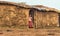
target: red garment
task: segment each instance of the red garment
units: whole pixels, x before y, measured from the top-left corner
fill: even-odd
[[[33,26],[32,17],[29,17],[29,28],[32,28]]]
[[[29,21],[29,28],[32,28],[33,27],[32,23],[33,25],[32,21]]]

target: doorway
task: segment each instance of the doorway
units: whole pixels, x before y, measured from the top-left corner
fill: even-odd
[[[60,26],[60,12],[59,14],[59,28]]]
[[[34,28],[34,9],[30,9],[29,13],[29,17],[33,18],[31,19],[31,23],[30,23],[32,28],[33,26]]]

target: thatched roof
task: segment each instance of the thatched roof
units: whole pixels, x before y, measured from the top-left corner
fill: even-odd
[[[59,13],[60,13],[58,9],[48,7],[41,5],[33,5],[33,7],[38,9],[39,10],[45,10],[49,12],[49,11],[53,11]]]
[[[24,8],[29,9],[33,8],[39,10],[43,10],[48,11],[46,12],[53,11],[59,13],[60,13],[57,9],[48,7],[41,5],[32,5],[34,6],[30,5],[24,4],[12,2],[0,1],[0,4],[7,5],[11,5]]]
[[[32,8],[30,6],[25,4],[26,5],[18,4],[20,3],[10,2],[4,1],[0,1],[0,4],[7,5],[11,5],[19,7],[28,8]]]

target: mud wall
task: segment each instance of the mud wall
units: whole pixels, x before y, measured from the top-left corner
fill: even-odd
[[[29,9],[19,8],[15,6],[7,5],[0,5],[0,24],[1,26],[4,25],[13,26],[16,25],[14,26],[18,25],[17,26],[23,25],[27,25],[28,23],[28,19]]]
[[[59,18],[58,13],[52,12],[37,12],[37,10],[34,14],[34,23],[36,26],[35,27],[37,28],[51,26],[49,27],[54,27],[58,25],[59,23]]]

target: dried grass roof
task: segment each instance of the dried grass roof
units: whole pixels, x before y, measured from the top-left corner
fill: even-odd
[[[24,4],[22,5],[21,3],[17,3],[4,1],[0,1],[0,4],[11,5],[12,5],[25,8],[29,9],[32,8],[39,10],[42,9],[43,10],[50,11],[54,11],[58,13],[60,13],[60,11],[54,8],[47,7],[42,5],[34,5],[32,6]]]
[[[1,1],[0,0],[0,4],[7,5],[11,5],[19,7],[28,8],[32,8],[28,5],[24,5],[17,3],[13,2]]]
[[[33,7],[40,9],[38,10],[42,9],[48,11],[53,11],[59,13],[60,13],[60,11],[57,9],[45,6],[41,5],[33,5]]]

